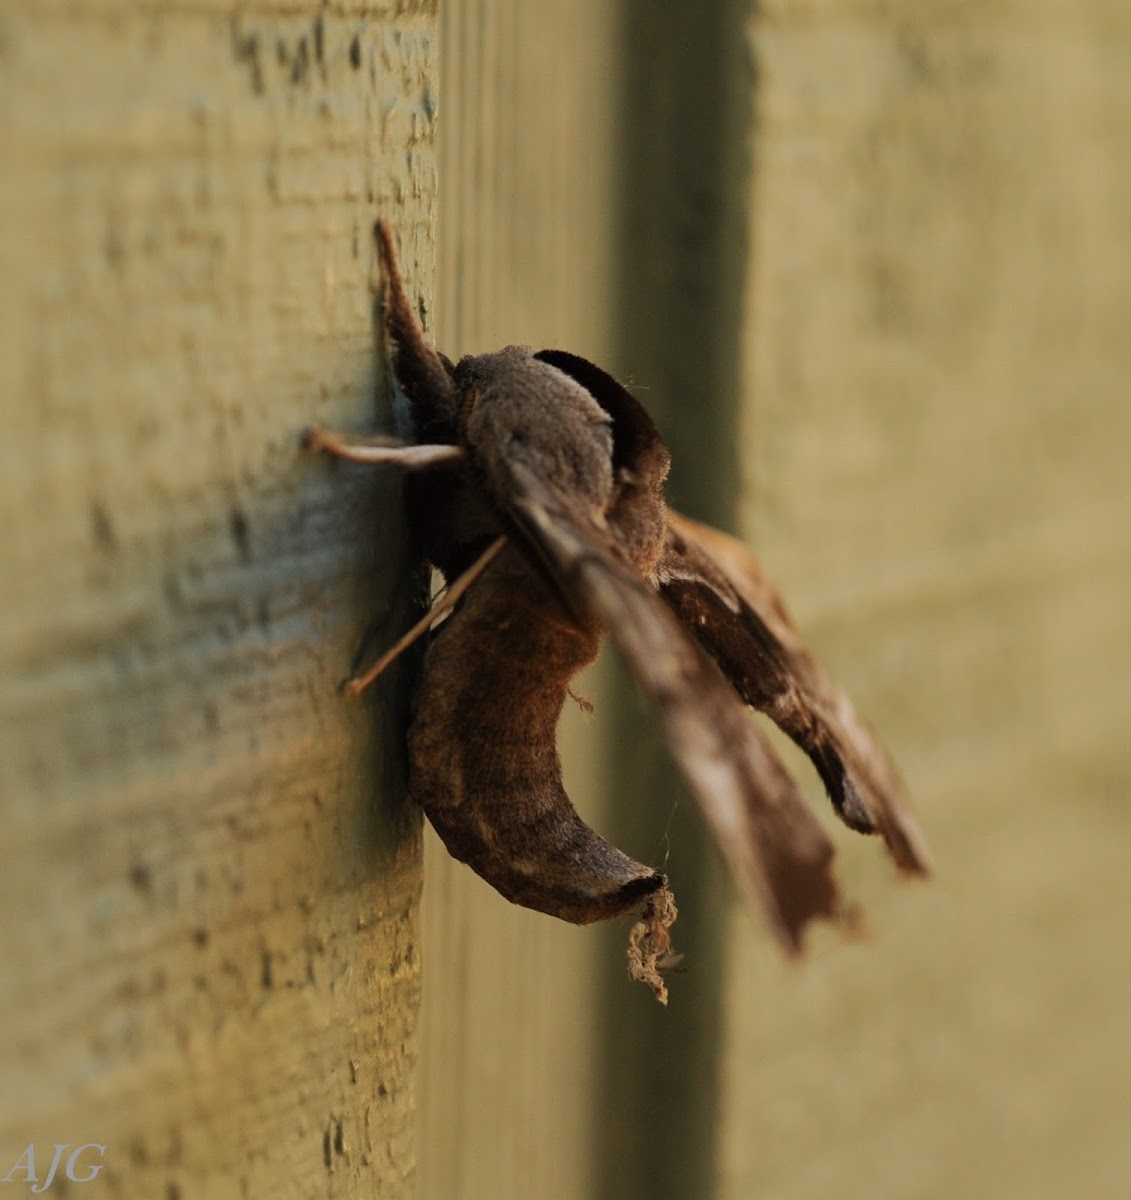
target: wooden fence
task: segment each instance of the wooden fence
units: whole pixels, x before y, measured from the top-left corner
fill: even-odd
[[[0,15],[0,521],[0,788],[6,856],[0,887],[0,1178],[45,1177],[56,1146],[104,1145],[97,1179],[53,1184],[66,1196],[491,1198],[890,1198],[1123,1196],[1129,1171],[1122,1121],[1131,1107],[1131,967],[1126,942],[1131,612],[1131,403],[1131,20],[1122,1],[877,4],[481,0],[464,4],[127,5],[84,0],[13,8]],[[385,369],[375,335],[373,217],[394,220],[408,278],[440,345],[453,356],[519,341],[563,347],[605,363],[636,387],[673,443],[678,504],[747,535],[781,583],[811,641],[896,749],[940,867],[928,887],[902,886],[874,846],[836,832],[844,880],[867,909],[874,936],[860,945],[822,934],[797,970],[732,903],[641,708],[610,658],[586,680],[597,714],[568,713],[562,736],[570,785],[584,813],[640,858],[665,863],[681,901],[684,966],[665,1011],[623,976],[624,929],[575,929],[511,907],[440,850],[404,797],[405,667],[361,705],[334,690],[367,626],[403,627],[419,601],[394,478],[304,458],[297,434],[311,420],[361,429],[389,427]]]

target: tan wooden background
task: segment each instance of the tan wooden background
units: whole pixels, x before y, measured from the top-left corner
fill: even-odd
[[[419,1196],[424,1200],[600,1197],[1123,1198],[1131,1171],[1131,963],[1128,910],[1131,516],[1125,462],[1131,439],[1131,15],[1122,0],[749,4],[491,0],[445,5],[129,6],[86,0],[0,13],[0,519],[0,786],[6,855],[0,890],[0,1171],[33,1142],[106,1142],[104,1174],[64,1194],[136,1197]],[[598,714],[566,716],[567,775],[584,812],[638,855],[666,863],[681,901],[685,966],[665,1012],[622,976],[624,929],[578,930],[512,908],[438,850],[421,826],[402,798],[403,671],[363,708],[339,703],[333,689],[369,621],[403,624],[415,600],[394,481],[300,458],[295,435],[308,420],[389,427],[372,321],[371,218],[394,216],[411,285],[449,354],[523,341],[572,349],[614,367],[653,407],[678,453],[672,493],[683,507],[749,535],[781,582],[811,639],[898,751],[940,869],[930,887],[901,886],[873,846],[838,832],[843,874],[875,931],[863,945],[818,936],[805,966],[787,970],[757,926],[734,911],[641,710],[610,661],[587,680]]]
[[[6,4],[0,14],[0,386],[4,414],[0,456],[0,767],[4,863],[0,883],[0,1179],[31,1142],[42,1184],[55,1143],[104,1143],[103,1173],[85,1185],[59,1179],[45,1195],[171,1199],[412,1195],[421,823],[403,804],[403,677],[366,707],[344,705],[334,691],[368,622],[385,610],[392,627],[406,619],[412,597],[395,484],[300,456],[298,433],[311,419],[368,429],[388,422],[373,333],[373,214],[394,210],[409,275],[429,291],[437,172],[432,142],[438,78],[434,5],[145,4]]]
[[[831,1193],[865,1197],[1121,1198],[1131,1186],[1131,942],[1124,918],[1131,896],[1124,856],[1131,839],[1131,493],[1126,462],[1131,432],[1131,9],[1115,0],[837,7],[767,3],[756,27],[759,88],[747,322],[744,523],[781,576],[807,629],[898,748],[934,843],[939,877],[929,888],[898,894],[872,858],[853,849],[845,865],[873,915],[878,938],[864,950],[822,947],[812,969],[787,977],[755,939],[736,934],[730,979],[722,1115],[722,1195],[800,1200]]]
[[[438,336],[455,353],[526,339],[605,356],[658,413],[678,450],[674,489],[681,504],[746,532],[781,581],[812,640],[898,750],[939,860],[929,888],[901,886],[874,847],[838,833],[844,877],[868,909],[874,938],[859,946],[820,936],[802,970],[790,970],[699,862],[694,822],[647,737],[647,716],[594,681],[598,716],[570,722],[578,803],[643,856],[665,855],[682,901],[687,974],[674,979],[672,1009],[655,1013],[621,976],[622,928],[599,938],[504,908],[484,887],[427,847],[419,1169],[425,1197],[580,1196],[944,1198],[1124,1197],[1131,1179],[1131,939],[1127,938],[1131,687],[1131,496],[1126,481],[1131,419],[1131,16],[1120,0],[1059,4],[852,3],[624,4],[615,18],[599,3],[481,2],[442,12],[441,198],[437,287]],[[595,748],[617,761],[594,780]]]

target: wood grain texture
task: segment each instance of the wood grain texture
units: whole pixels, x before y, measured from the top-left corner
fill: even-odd
[[[734,498],[734,459],[717,451],[737,402],[739,313],[745,209],[740,205],[749,68],[737,3],[706,14],[676,6],[542,5],[484,3],[448,7],[443,19],[438,343],[450,353],[475,352],[518,341],[563,347],[614,367],[675,432],[679,497],[701,516],[719,516]],[[713,1167],[722,903],[713,870],[702,868],[702,833],[651,728],[655,718],[598,672],[596,720],[587,727],[568,711],[564,738],[568,785],[587,818],[644,861],[671,864],[681,883],[681,937],[695,944],[693,973],[679,977],[672,1010],[660,1013],[650,996],[634,994],[624,972],[624,927],[575,931],[508,906],[427,840],[420,1139],[423,1194],[478,1197],[541,1195],[705,1194]]]
[[[612,347],[614,203],[611,146],[615,131],[615,14],[594,0],[552,0],[535,6],[512,0],[445,5],[441,15],[440,206],[435,335],[438,346],[451,356],[493,350],[512,342],[561,347],[607,362]],[[590,1110],[594,1028],[601,1023],[593,1004],[593,958],[604,950],[593,930],[576,928],[510,905],[464,866],[449,859],[430,830],[426,830],[419,1134],[420,1196],[458,1200],[530,1196],[561,1200],[591,1194]],[[604,804],[598,757],[602,725],[567,704],[563,735],[566,784],[584,817],[602,828]],[[618,964],[622,964],[627,925],[619,926]],[[620,966],[625,992],[633,986]]]
[[[1131,37],[1125,4],[1090,0],[1080,4],[920,5],[897,21],[889,5],[764,4],[755,29],[761,91],[753,136],[757,165],[748,296],[747,525],[813,641],[894,744],[933,842],[939,877],[927,889],[897,890],[887,871],[846,843],[841,858],[875,925],[874,941],[845,949],[823,943],[801,974],[780,971],[766,948],[737,929],[726,1029],[722,1195],[808,1200],[818,1197],[1119,1197],[1127,1188],[1126,1114],[1131,1106],[1131,966],[1123,924],[1131,893],[1124,857],[1131,833],[1127,803],[1131,539],[1126,457],[1131,431],[1126,382],[1131,365],[1131,84],[1123,67]]]
[[[434,194],[435,18],[432,4],[242,5],[131,6],[91,2],[7,9],[0,19],[0,378],[4,434],[0,449],[0,785],[5,833],[0,944],[0,1174],[34,1140],[41,1160],[54,1141],[106,1144],[99,1194],[134,1197],[411,1196],[421,823],[403,804],[403,687],[394,679],[368,707],[340,701],[335,691],[365,626],[378,615],[395,630],[413,606],[396,479],[300,456],[297,435],[310,420],[365,430],[389,425],[374,339],[372,218],[380,211],[395,221],[413,290],[429,285]]]

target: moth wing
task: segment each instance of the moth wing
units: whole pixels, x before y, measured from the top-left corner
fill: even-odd
[[[832,869],[833,846],[737,696],[653,589],[622,561],[611,536],[520,461],[509,461],[509,508],[514,519],[566,595],[599,619],[612,635],[639,685],[657,710],[670,751],[691,790],[740,891],[765,909],[774,932],[791,952],[800,949],[803,930],[812,918],[841,916],[840,892]]]
[[[804,646],[775,589],[751,551],[735,538],[669,511],[669,539],[654,575],[660,595],[726,675],[743,701],[766,714],[804,750],[814,764],[840,817],[850,826],[865,832],[880,832],[898,866],[908,873],[923,874],[929,872],[929,856],[923,836],[907,803],[901,778],[884,748],[856,712],[848,696],[835,685]]]

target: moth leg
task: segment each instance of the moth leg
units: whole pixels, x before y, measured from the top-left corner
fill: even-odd
[[[432,628],[438,618],[454,606],[501,551],[506,542],[506,537],[498,537],[471,566],[450,585],[426,614],[383,655],[365,671],[346,680],[342,686],[343,694],[354,698],[375,680],[402,653]]]
[[[321,452],[350,461],[372,465],[397,465],[409,468],[427,467],[439,462],[462,458],[464,454],[462,447],[451,445],[407,445],[390,438],[363,438],[340,434],[315,426],[307,428],[303,435],[303,447],[312,452]]]

